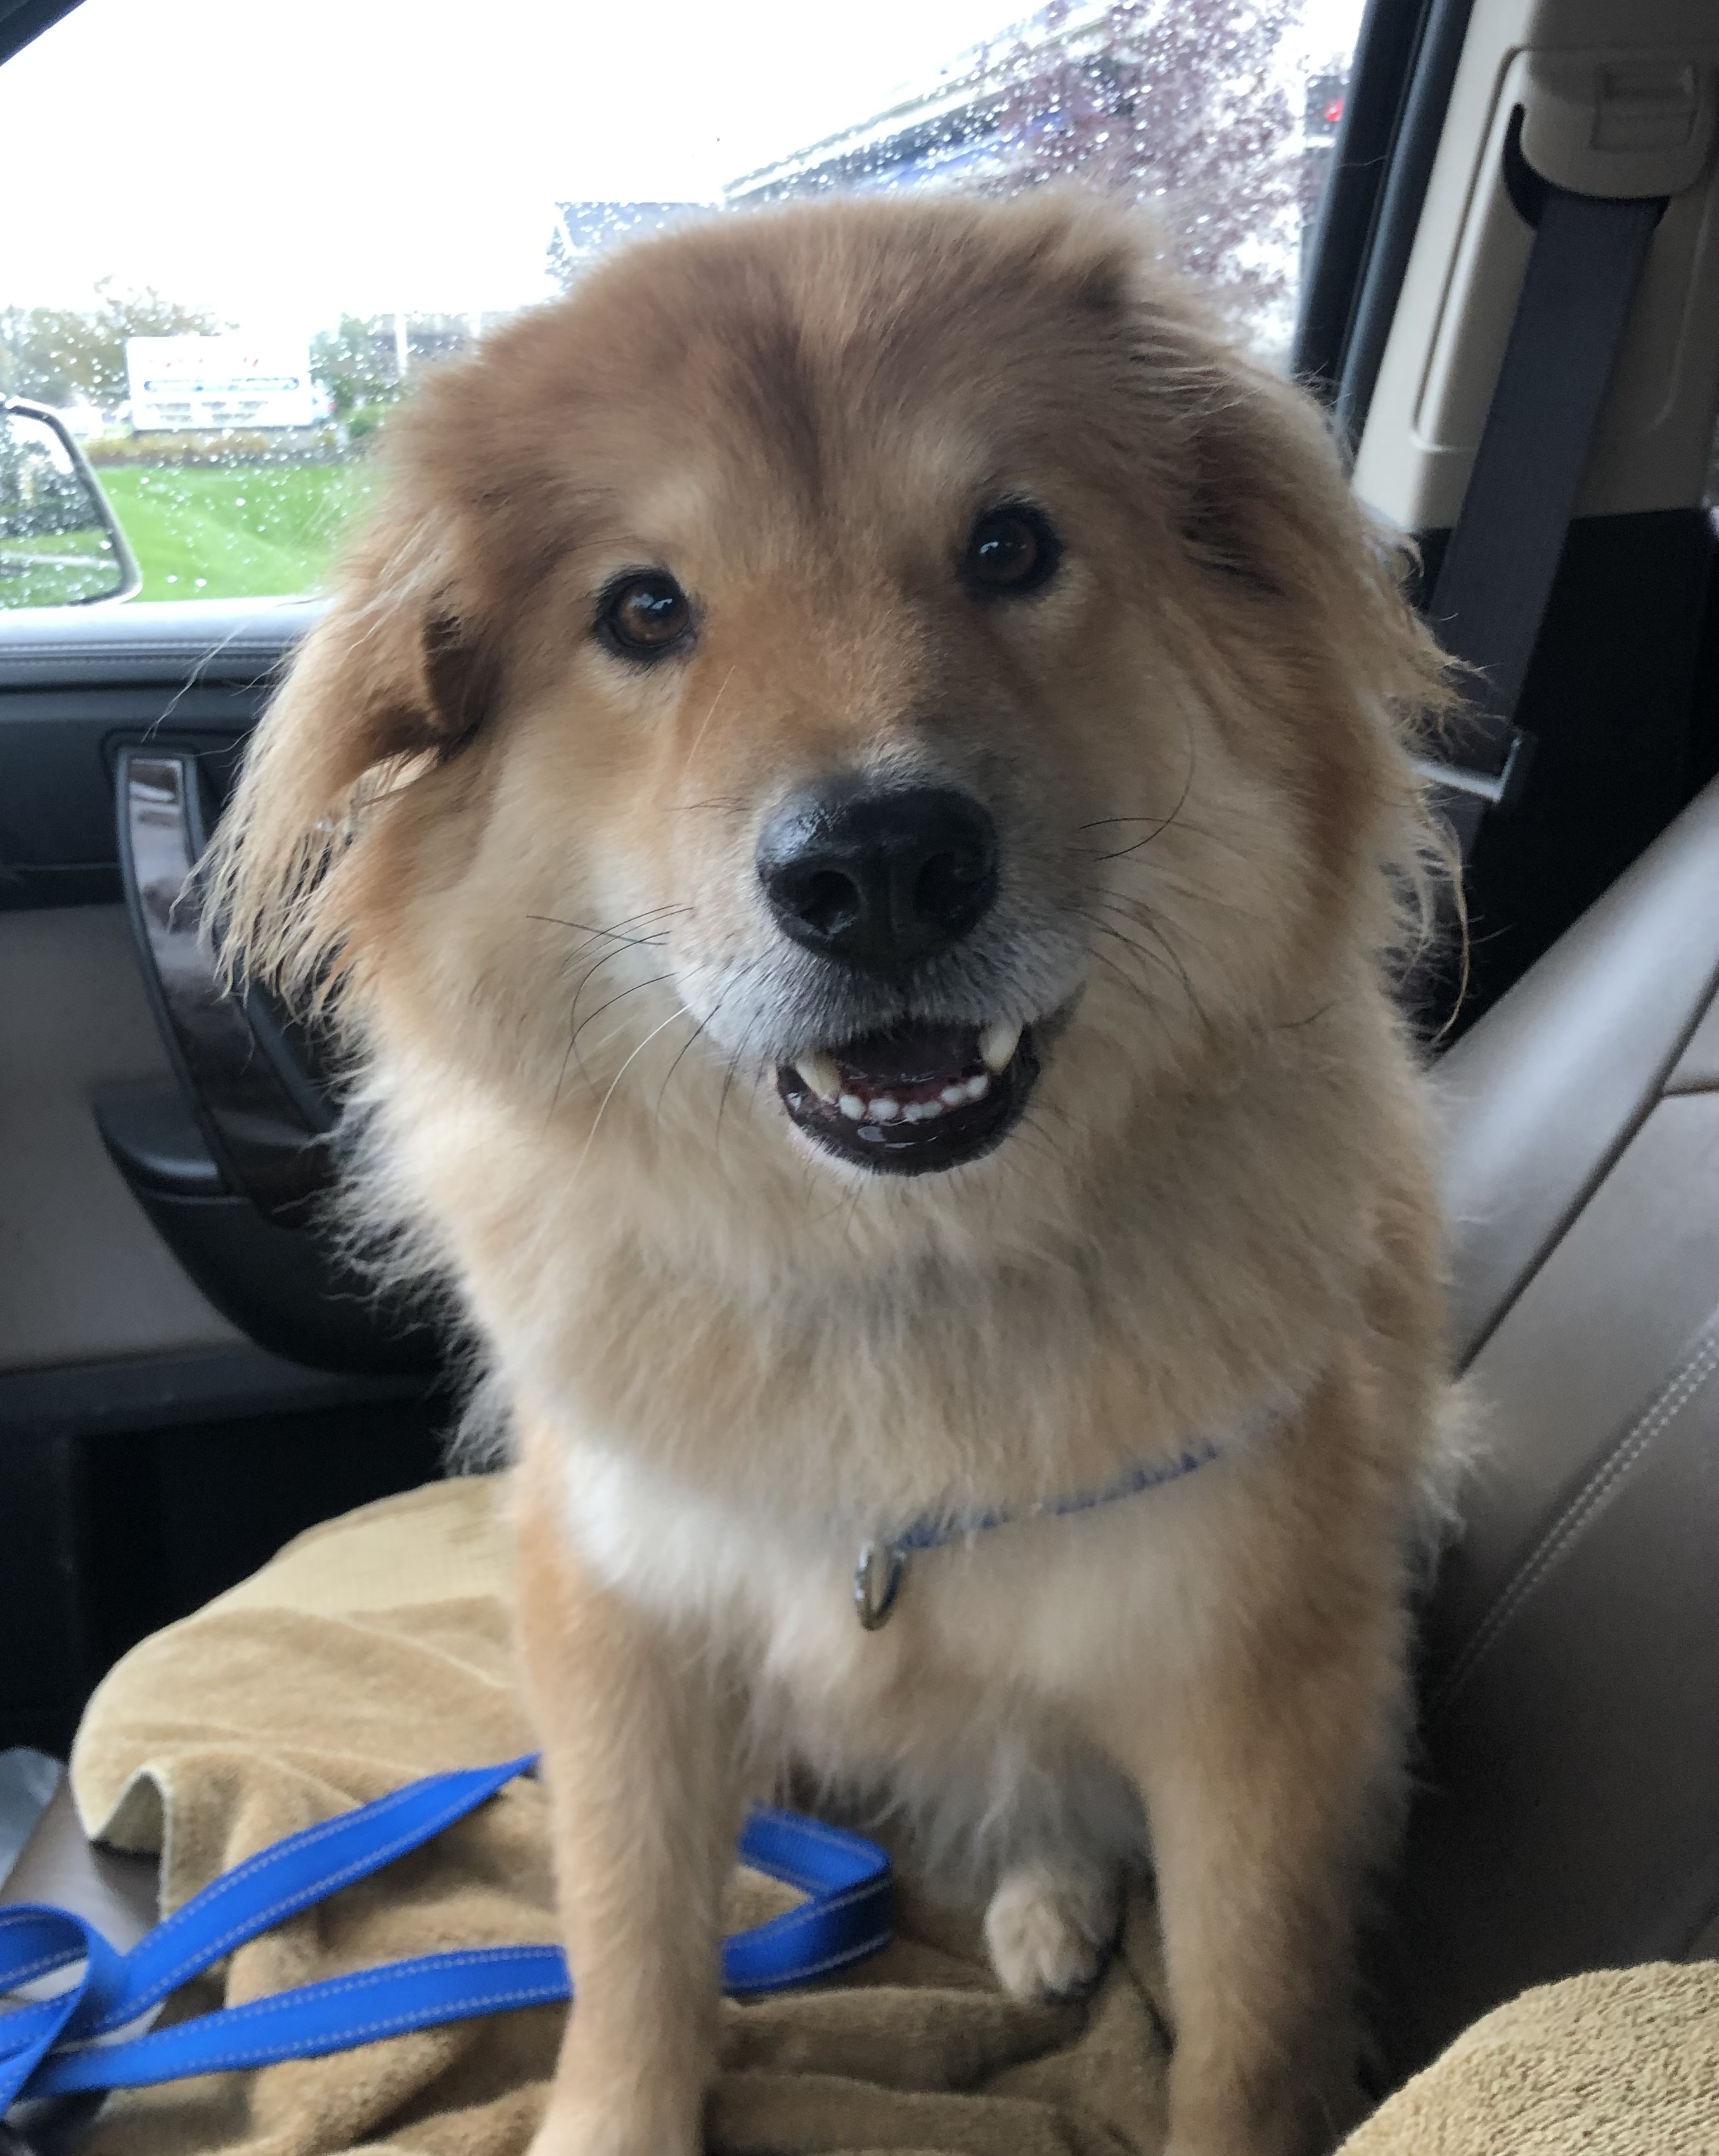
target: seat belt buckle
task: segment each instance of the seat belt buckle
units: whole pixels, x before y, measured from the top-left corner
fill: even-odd
[[[1413,754],[1409,760],[1419,779],[1427,787],[1441,788],[1475,798],[1483,804],[1483,810],[1509,813],[1520,802],[1538,745],[1536,736],[1513,726],[1505,762],[1496,775],[1474,767]]]

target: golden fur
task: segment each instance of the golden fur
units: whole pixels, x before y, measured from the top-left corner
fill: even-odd
[[[1176,2013],[1171,2133],[1178,2156],[1285,2156],[1326,2142],[1353,2104],[1350,1929],[1403,1741],[1405,1575],[1443,1389],[1438,1244],[1419,1084],[1385,980],[1423,833],[1403,744],[1439,679],[1309,404],[1233,352],[1126,220],[1070,198],[1019,203],[870,202],[717,222],[628,251],[426,384],[398,428],[384,506],[263,726],[213,863],[213,893],[244,965],[329,1008],[351,1050],[367,1136],[361,1200],[454,1284],[509,1414],[521,1460],[520,1638],[546,1757],[568,1947],[580,1990],[538,2156],[687,2156],[711,2065],[719,1894],[743,1796],[792,1758],[829,1787],[898,1806],[947,1876],[984,1878],[998,1974],[1024,1994],[1090,1981],[1113,1927],[1118,1866],[1152,1854]],[[968,1017],[1044,1023],[1044,1072],[1022,1125],[973,1165],[901,1180],[837,1163],[791,1130],[769,1073],[828,1034],[829,980],[774,927],[753,866],[761,822],[788,790],[840,771],[955,786],[986,803],[1001,834],[998,905],[937,978]],[[1074,1517],[1034,1517],[913,1560],[891,1622],[862,1632],[848,1601],[858,1542],[911,1521],[1054,1501],[1210,1440],[1224,1456],[1176,1483]],[[972,519],[998,498],[1041,504],[1066,552],[1033,598],[980,605],[955,572]],[[648,668],[618,657],[593,631],[599,593],[638,564],[672,572],[694,598],[696,637]]]

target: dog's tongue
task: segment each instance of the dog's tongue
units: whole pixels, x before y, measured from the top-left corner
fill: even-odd
[[[870,1092],[880,1088],[906,1088],[937,1085],[962,1077],[972,1068],[981,1067],[978,1028],[927,1024],[852,1040],[833,1052],[832,1058],[845,1082],[856,1091]]]

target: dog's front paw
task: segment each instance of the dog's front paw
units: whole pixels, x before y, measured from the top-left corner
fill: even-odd
[[[1018,1866],[1004,1875],[989,1904],[983,1926],[992,1962],[999,1980],[1013,1997],[1029,2002],[1077,1998],[1092,1987],[1102,1968],[1119,1923],[1120,1903],[1114,1882],[1098,1874],[1039,1861]]]

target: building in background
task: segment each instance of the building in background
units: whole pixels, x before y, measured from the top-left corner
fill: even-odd
[[[875,192],[949,186],[1005,194],[1062,178],[1156,211],[1171,254],[1212,290],[1237,327],[1275,356],[1287,352],[1303,254],[1341,116],[1345,77],[1332,68],[1310,76],[1300,42],[1304,0],[1054,0],[941,69],[934,84],[906,93],[885,110],[732,181],[724,191],[724,208],[753,208],[835,192]],[[561,203],[549,261],[562,289],[608,244],[664,228],[706,206],[682,203]]]
[[[1236,322],[1268,348],[1287,348],[1306,228],[1318,200],[1342,105],[1343,76],[1330,70],[1308,80],[1299,47],[1302,0],[1054,0],[944,69],[936,83],[866,120],[735,181],[726,192],[731,207],[778,202],[831,190],[875,192],[947,184],[1004,192],[1064,177],[1157,211],[1172,254],[1214,290]]]

